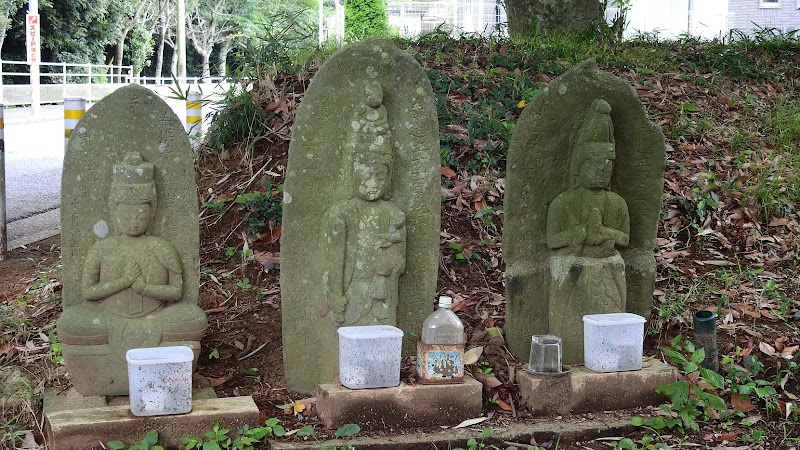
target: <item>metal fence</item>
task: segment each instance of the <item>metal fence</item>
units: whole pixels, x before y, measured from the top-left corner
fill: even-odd
[[[223,77],[184,77],[179,79],[171,77],[134,77],[132,65],[120,66],[92,64],[54,63],[39,63],[39,71],[38,98],[34,94],[35,84],[30,83],[31,76],[30,65],[23,61],[10,61],[0,60],[0,103],[10,106],[31,105],[37,102],[42,104],[55,103],[62,103],[65,97],[80,97],[92,102],[100,99],[122,86],[132,83],[158,86],[163,85],[172,85],[177,82],[179,86],[205,84],[218,84],[223,81]]]

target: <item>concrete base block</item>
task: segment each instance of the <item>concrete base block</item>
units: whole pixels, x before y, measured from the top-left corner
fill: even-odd
[[[193,400],[193,410],[188,414],[164,416],[138,417],[132,415],[128,404],[112,406],[94,406],[105,400],[101,397],[89,397],[81,400],[82,407],[75,409],[53,409],[53,398],[49,403],[50,409],[46,406],[44,411],[46,423],[45,431],[48,448],[63,450],[74,450],[105,449],[100,445],[112,440],[119,440],[129,445],[139,441],[151,428],[159,432],[159,443],[166,448],[179,448],[182,439],[193,436],[202,437],[203,433],[210,430],[215,422],[219,421],[222,426],[235,430],[246,424],[252,427],[258,424],[259,410],[251,397],[237,397]],[[58,406],[63,407],[67,403],[64,397]],[[72,398],[71,403],[76,404],[76,399]]]
[[[520,390],[521,402],[533,416],[564,415],[573,412],[596,412],[662,404],[667,398],[655,392],[659,386],[677,381],[678,373],[677,369],[658,360],[647,358],[643,362],[643,369],[636,371],[604,373],[594,372],[582,366],[572,366],[568,372],[555,375],[534,374],[527,371],[519,371],[515,377]]]
[[[336,428],[347,423],[355,423],[367,430],[377,430],[393,428],[409,428],[425,426],[453,426],[466,419],[480,416],[482,403],[482,384],[470,377],[465,375],[465,382],[461,384],[435,385],[407,385],[402,383],[397,387],[389,388],[352,390],[337,384],[320,384],[316,390],[318,414],[327,428]]]

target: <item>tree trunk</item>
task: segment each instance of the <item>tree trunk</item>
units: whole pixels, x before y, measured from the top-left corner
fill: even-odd
[[[514,38],[528,38],[536,34],[557,32],[561,31],[572,32],[584,31],[600,18],[601,0],[505,0],[508,20],[509,35]]]
[[[227,55],[231,49],[232,43],[232,39],[228,39],[220,43],[219,48],[218,55],[219,59],[218,72],[218,76],[222,77],[226,77]]]
[[[118,38],[116,45],[115,58],[115,64],[117,67],[116,71],[116,75],[114,78],[114,83],[122,83],[122,64],[124,52],[124,42],[131,28],[125,28],[122,32]]]
[[[210,57],[211,51],[201,53],[202,61],[202,73],[201,78],[205,79],[210,77]]]
[[[173,77],[178,77],[178,52],[176,44],[171,44],[172,52],[171,64],[170,69],[170,75]]]
[[[162,16],[159,20],[158,38],[156,56],[156,63],[154,75],[159,79],[161,78],[163,69],[164,51],[166,36],[167,25]],[[160,80],[157,80],[157,83],[160,84]]]

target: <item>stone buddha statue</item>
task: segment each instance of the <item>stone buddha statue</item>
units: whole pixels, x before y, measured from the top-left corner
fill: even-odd
[[[625,200],[610,189],[615,153],[613,125],[610,115],[611,108],[606,101],[599,99],[594,101],[579,129],[575,145],[571,153],[569,166],[570,188],[557,196],[550,205],[547,212],[546,235],[547,245],[551,251],[550,263],[549,326],[550,333],[562,337],[564,343],[563,358],[565,363],[578,363],[583,361],[583,315],[619,312],[624,312],[626,305],[626,287],[625,264],[617,249],[628,245],[630,232],[630,218]]]
[[[171,242],[150,233],[150,225],[157,211],[156,186],[153,179],[154,165],[144,161],[139,153],[128,153],[122,161],[114,165],[109,195],[109,213],[112,224],[112,233],[91,246],[83,263],[81,281],[81,303],[67,308],[57,322],[58,332],[68,369],[74,375],[84,358],[92,358],[96,381],[72,380],[77,390],[85,395],[117,395],[127,393],[127,373],[118,368],[125,368],[125,353],[132,348],[178,345],[188,345],[198,352],[200,340],[207,326],[207,319],[201,308],[194,303],[182,302],[183,286],[181,257]],[[98,363],[98,359],[106,361],[105,365]]]
[[[392,173],[392,151],[381,84],[369,80],[365,89],[365,101],[358,109],[348,145],[352,167],[353,197],[330,208],[326,214],[324,228],[328,245],[324,286],[328,312],[336,326],[367,325],[380,324],[395,325],[398,301],[398,279],[405,272],[406,256],[406,221],[404,212],[389,199]]]

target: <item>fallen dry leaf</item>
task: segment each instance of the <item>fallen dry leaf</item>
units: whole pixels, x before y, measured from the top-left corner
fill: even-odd
[[[222,377],[218,378],[208,378],[209,383],[211,387],[216,387],[221,385],[225,383],[225,382],[229,380],[225,377]]]
[[[775,356],[776,354],[776,350],[771,345],[763,341],[759,343],[759,348],[762,352],[768,356]]]
[[[452,428],[463,428],[475,425],[485,421],[488,420],[488,417],[477,417],[479,418],[474,418],[465,420],[460,423],[454,427]]]
[[[748,396],[743,394],[731,394],[731,404],[733,408],[744,413],[746,413],[754,410],[757,408],[751,402]]]
[[[497,399],[497,405],[502,409],[506,411],[512,411],[512,410],[511,406],[504,402],[504,401]]]
[[[720,442],[731,442],[736,440],[738,435],[738,434],[734,432],[730,432],[728,433],[724,433],[717,437],[717,441]]]
[[[469,365],[477,363],[479,359],[483,352],[484,346],[478,346],[480,347],[475,347],[468,350],[464,353],[464,364]]]
[[[800,349],[800,346],[795,345],[797,346],[792,346],[784,348],[781,352],[781,356],[784,358],[788,359],[792,359],[797,351]]]
[[[445,166],[440,166],[440,174],[448,178],[452,178],[456,175],[455,171],[449,167]]]

